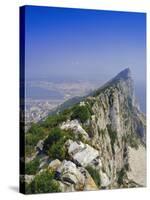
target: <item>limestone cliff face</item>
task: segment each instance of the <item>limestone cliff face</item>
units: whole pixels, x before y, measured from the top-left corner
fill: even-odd
[[[97,163],[102,163],[95,166],[91,164],[95,169],[98,169],[100,174],[102,183],[102,187],[107,187],[109,188],[118,187],[118,184],[122,185],[128,185],[128,187],[135,185],[145,185],[145,178],[146,164],[144,159],[146,154],[145,153],[146,123],[145,116],[140,110],[135,97],[134,92],[134,88],[133,81],[131,77],[130,69],[126,69],[121,72],[109,82],[89,96],[85,100],[81,102],[81,106],[87,106],[91,107],[92,113],[91,118],[87,122],[83,123],[77,125],[73,120],[62,124],[61,128],[67,127],[73,130],[78,129],[81,127],[86,127],[85,129],[90,137],[86,139],[90,141],[90,145],[98,151],[98,156]],[[134,159],[135,155],[142,154],[143,160],[140,166],[139,163],[135,164]],[[133,161],[135,165],[139,166],[139,170],[136,166],[137,171],[142,171],[141,175],[136,175],[134,176],[130,175],[136,171],[133,167]],[[78,155],[76,160],[80,159],[85,161],[86,157],[90,157],[91,154],[82,156],[83,150]],[[79,132],[84,136],[86,135],[83,131]],[[73,129],[72,123],[77,128]],[[138,176],[141,181],[136,181]],[[138,150],[142,148],[142,151]],[[130,152],[136,152],[134,154]]]
[[[44,136],[43,140],[40,140],[35,147],[36,151],[34,156],[30,157],[30,161],[40,156],[40,165],[37,174],[44,170],[51,169],[56,173],[55,181],[59,183],[61,191],[94,190],[108,188],[135,187],[146,185],[146,120],[144,115],[140,110],[134,95],[134,88],[133,81],[131,77],[131,73],[129,69],[125,69],[102,87],[92,93],[74,106],[65,110],[63,114],[61,113],[57,114],[58,119],[56,118],[50,118],[50,122],[43,127],[48,132],[53,128],[51,122],[60,130],[56,130],[56,134],[59,133],[59,138],[62,130],[64,135],[58,141],[53,137],[55,140],[54,144],[49,138],[52,138],[50,132],[50,136]],[[62,157],[57,150],[55,144],[63,145],[59,148],[67,153]],[[67,136],[68,140],[65,140],[65,132],[71,136]],[[57,153],[56,159],[54,159],[55,155],[53,152]],[[49,166],[45,168],[41,166]]]
[[[145,146],[146,124],[144,115],[141,112],[135,102],[136,102],[134,94],[133,80],[132,80],[130,71],[129,69],[125,69],[114,78],[101,88],[96,91],[94,95],[89,97],[89,101],[92,105],[93,114],[90,122],[92,139],[92,146],[99,150],[99,155],[102,162],[102,170],[106,172],[107,175],[110,180],[112,187],[118,180],[118,174],[122,172],[126,175],[126,172],[130,170],[129,155],[129,147],[136,149],[138,149],[140,145]]]

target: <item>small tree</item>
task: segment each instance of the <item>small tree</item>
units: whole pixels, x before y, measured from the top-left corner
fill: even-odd
[[[82,106],[78,105],[73,108],[73,112],[71,116],[71,119],[78,119],[83,123],[89,119],[90,117],[90,113],[87,106],[86,105]]]
[[[75,137],[73,133],[69,131],[64,131],[58,128],[55,128],[51,130],[49,135],[47,139],[45,140],[44,145],[44,149],[45,153],[47,153],[48,154],[50,158],[54,159],[56,158],[61,160],[65,159],[65,158],[67,155],[67,150],[65,148],[64,143],[69,139],[73,139]]]
[[[51,145],[57,142],[62,138],[64,137],[62,136],[64,136],[62,131],[58,128],[55,128],[51,130],[48,137],[47,138],[44,143],[44,150],[46,150],[47,151]]]
[[[67,151],[64,146],[64,143],[62,141],[58,141],[60,142],[55,143],[49,148],[48,153],[49,157],[53,159],[57,159],[56,158],[60,160],[66,159],[65,158]]]
[[[49,170],[45,171],[36,176],[32,182],[30,184],[26,185],[26,193],[34,193],[32,194],[38,193],[42,193],[55,192],[59,192],[61,191],[59,187],[59,185],[56,181],[55,179],[54,181],[54,172],[52,171],[47,171]]]

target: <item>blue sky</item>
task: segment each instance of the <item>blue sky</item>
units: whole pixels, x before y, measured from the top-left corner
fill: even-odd
[[[61,78],[83,79],[88,80],[97,80],[103,83],[111,78],[126,67],[131,69],[136,86],[145,90],[146,68],[146,14],[142,13],[121,12],[75,9],[30,6],[26,6],[26,43],[25,45],[26,49],[25,53],[26,63],[26,78],[32,79],[35,78],[48,78],[52,77]]]

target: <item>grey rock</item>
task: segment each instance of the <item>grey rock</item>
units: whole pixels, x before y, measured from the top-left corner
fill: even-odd
[[[105,174],[107,173],[101,172],[100,171],[101,183],[101,187],[108,187],[111,183],[107,175]]]
[[[49,158],[49,156],[43,155],[40,160],[39,170],[40,169],[41,169],[48,165],[50,161]]]
[[[39,140],[39,141],[36,146],[36,149],[38,152],[42,152],[44,144],[44,140]]]
[[[25,175],[25,182],[28,184],[32,182],[35,176],[33,175]]]
[[[58,166],[57,172],[60,173],[61,181],[66,184],[74,184],[76,190],[80,190],[83,186],[84,184],[85,178],[73,162],[64,160],[59,167]]]
[[[98,188],[93,179],[89,173],[85,168],[81,167],[79,169],[80,171],[84,176],[85,177],[84,188],[83,190],[87,191],[91,191],[94,190],[92,191],[98,190]]]
[[[65,182],[58,181],[60,189],[62,192],[72,192],[76,191],[73,184],[68,184],[70,185],[63,183]]]
[[[70,156],[71,156],[73,160],[78,162],[81,166],[85,166],[84,167],[88,165],[97,157],[98,157],[99,154],[97,150],[90,146],[90,145],[82,143],[83,142],[78,142],[78,143],[73,141],[71,142],[70,143],[70,144],[68,148],[68,152]]]
[[[60,127],[62,130],[71,130],[75,133],[73,134],[79,135],[77,134],[82,134],[82,135],[85,139],[89,139],[89,137],[87,133],[82,127],[78,120],[76,119],[74,120],[67,120],[67,121],[62,123]]]
[[[61,161],[57,159],[53,160],[52,160],[48,166],[48,168],[55,170],[57,170],[57,168],[61,165]]]

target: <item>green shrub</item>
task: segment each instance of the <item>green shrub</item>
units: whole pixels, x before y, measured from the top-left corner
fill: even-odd
[[[64,146],[64,143],[69,139],[74,139],[74,134],[72,132],[68,131],[64,131],[56,127],[57,128],[52,129],[49,134],[49,135],[45,141],[44,144],[44,150],[50,157],[51,158],[57,158],[61,160],[65,159],[66,155],[67,157],[67,152]]]
[[[98,170],[95,169],[90,166],[87,166],[86,168],[89,173],[93,179],[95,183],[99,188],[101,184],[101,180],[100,175],[98,171]]]
[[[89,119],[90,117],[91,116],[87,106],[86,105],[84,106],[77,105],[73,107],[73,112],[71,116],[71,119],[78,119],[83,123]]]
[[[46,132],[44,128],[39,124],[32,124],[31,128],[28,131],[25,135],[25,152],[26,156],[31,156],[32,152],[34,152],[34,149],[39,140],[43,139],[47,133]]]
[[[69,139],[74,139],[74,133],[73,135],[72,131],[64,131],[57,127],[55,128],[53,128],[49,133],[49,134],[44,143],[44,150],[48,150],[51,145],[60,141],[60,139],[63,143],[64,142]]]
[[[29,130],[27,131],[30,133],[34,135],[38,135],[40,131],[41,133],[43,130],[41,126],[39,125],[41,124],[36,123],[32,123],[32,124]]]
[[[68,115],[67,111],[64,111],[64,112],[54,115],[48,117],[45,121],[41,123],[42,126],[48,128],[53,128],[57,126],[62,122],[67,120],[68,119]]]
[[[33,146],[31,145],[25,145],[25,157],[32,156],[35,152],[35,150]]]
[[[91,102],[91,105],[88,101],[86,104],[86,106],[90,114],[91,115],[95,114],[94,113],[92,109],[93,104]]]
[[[33,160],[28,163],[25,164],[25,174],[32,175],[36,174],[38,170],[39,165],[40,163],[39,164],[39,159],[37,158]]]
[[[54,172],[50,171],[45,171],[41,173],[40,174],[35,176],[34,180],[29,184],[26,184],[26,193],[29,194],[41,193],[45,193],[60,192],[61,191],[59,187],[59,185],[54,179]]]
[[[55,127],[57,128],[52,129],[49,134],[44,143],[44,150],[46,150],[47,151],[52,144],[57,142],[58,141],[62,138],[64,137],[63,130],[62,132],[59,128]]]
[[[49,148],[48,153],[49,157],[52,159],[56,159],[56,158],[60,160],[64,160],[66,156],[67,152],[66,148],[64,146],[63,140],[62,142],[61,140],[55,143]]]

